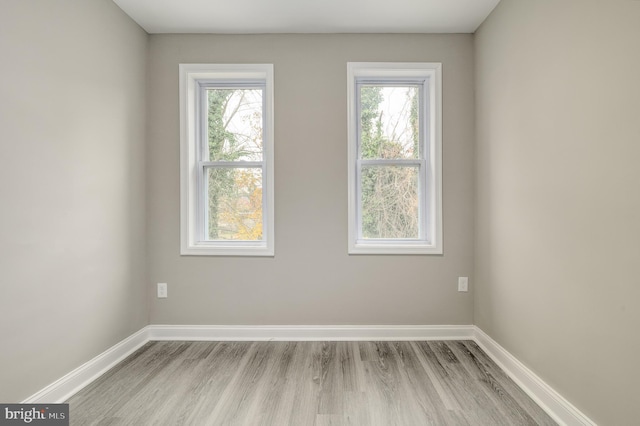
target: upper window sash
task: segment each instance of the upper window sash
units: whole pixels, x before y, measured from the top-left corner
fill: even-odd
[[[206,114],[208,112],[207,95],[207,90],[212,89],[226,89],[230,90],[239,89],[257,89],[262,91],[262,125],[263,131],[268,127],[266,111],[267,109],[267,96],[265,96],[266,86],[264,80],[233,80],[229,79],[217,80],[197,80],[197,96],[196,103],[198,110],[196,114],[197,123],[199,131],[198,136],[198,160],[201,161],[208,157],[208,124]],[[265,146],[263,143],[263,164],[265,160],[264,152]],[[239,162],[244,160],[235,160]]]

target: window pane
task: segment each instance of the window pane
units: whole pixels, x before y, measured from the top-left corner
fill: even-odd
[[[368,159],[414,159],[419,158],[419,86],[377,86],[360,86],[360,111],[361,129],[360,152],[361,158]]]
[[[361,172],[362,204],[361,218],[362,228],[362,237],[366,239],[414,239],[419,238],[419,208],[418,183],[419,167],[371,166],[362,168]]]
[[[207,121],[208,147],[205,161],[262,161],[263,142],[262,129],[263,124],[262,111],[262,89],[207,89]]]
[[[208,185],[208,240],[235,240],[258,241],[263,239],[262,184],[262,168],[225,168],[208,168],[206,174]]]

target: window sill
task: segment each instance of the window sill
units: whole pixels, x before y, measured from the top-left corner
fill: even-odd
[[[274,257],[275,255],[273,247],[261,246],[251,246],[229,245],[209,245],[203,244],[201,245],[182,246],[180,254],[183,256],[244,256],[267,257]]]
[[[369,243],[367,244],[360,244],[350,245],[348,252],[351,255],[442,255],[443,251],[442,247],[433,245],[421,244],[402,245],[400,244],[379,244]]]

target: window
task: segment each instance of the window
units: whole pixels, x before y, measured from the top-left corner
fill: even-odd
[[[273,125],[273,65],[180,64],[181,152],[181,255],[231,255],[274,256]]]
[[[348,190],[349,228],[349,254],[442,254],[441,167],[441,63],[348,63],[348,158],[349,186]]]

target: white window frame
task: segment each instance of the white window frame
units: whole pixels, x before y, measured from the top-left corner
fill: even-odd
[[[180,101],[180,149],[181,255],[228,256],[274,256],[274,119],[273,96],[273,64],[179,64]],[[206,241],[204,237],[205,217],[203,204],[206,197],[200,177],[202,162],[201,140],[204,136],[200,128],[203,104],[199,102],[204,85],[213,83],[228,84],[250,84],[263,86],[263,158],[260,166],[262,171],[263,209],[263,241]],[[254,162],[238,162],[237,167],[242,167],[242,163],[255,166]]]
[[[348,83],[348,254],[414,254],[439,255],[443,253],[442,198],[442,63],[377,63],[349,62],[347,65]],[[421,210],[420,215],[420,239],[361,239],[360,186],[360,170],[363,164],[376,163],[394,165],[394,160],[361,160],[359,152],[359,133],[360,117],[358,97],[358,83],[397,83],[415,84],[421,81],[425,90],[421,90],[421,146],[425,155],[419,160],[412,161],[420,164],[419,185]]]

